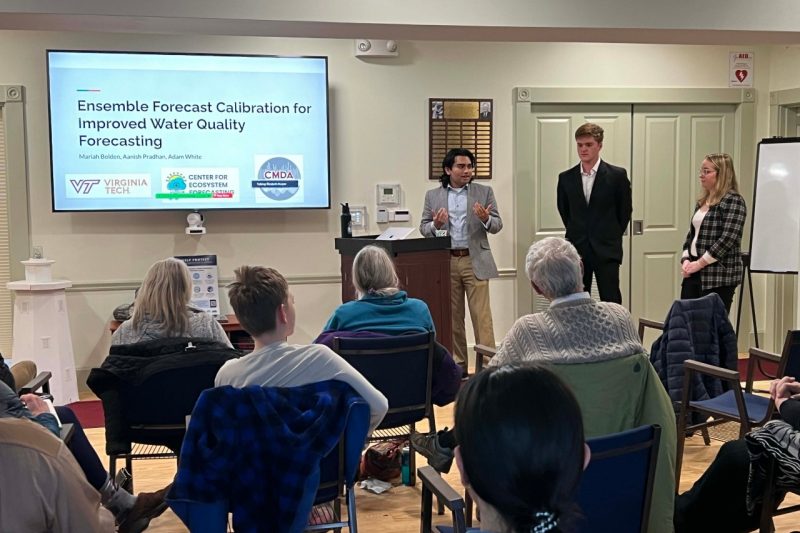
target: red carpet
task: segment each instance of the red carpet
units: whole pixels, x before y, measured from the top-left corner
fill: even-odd
[[[85,400],[68,404],[68,408],[72,409],[84,429],[104,427],[104,413],[101,400]]]

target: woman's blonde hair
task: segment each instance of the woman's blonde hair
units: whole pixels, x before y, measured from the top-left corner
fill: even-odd
[[[189,314],[188,305],[191,299],[192,291],[191,275],[185,263],[175,258],[167,258],[155,263],[150,267],[136,296],[132,320],[133,330],[139,330],[145,321],[157,323],[165,337],[183,336],[189,332]]]
[[[731,156],[725,153],[713,153],[705,156],[704,160],[708,160],[714,167],[717,173],[717,179],[714,188],[709,191],[704,189],[698,201],[701,206],[707,203],[710,206],[717,205],[725,195],[730,191],[739,192],[737,182],[734,166]]]
[[[352,278],[357,298],[361,298],[368,294],[383,296],[387,296],[398,292],[399,281],[394,264],[388,254],[383,248],[371,244],[361,249],[354,258],[352,268]]]

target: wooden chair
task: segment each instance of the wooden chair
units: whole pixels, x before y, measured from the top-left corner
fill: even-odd
[[[467,529],[465,519],[465,502],[461,495],[446,482],[434,468],[425,465],[418,470],[418,475],[422,483],[421,504],[421,533],[443,533],[447,531],[455,533],[465,533]],[[450,510],[452,517],[452,527],[432,527],[432,499],[435,494],[440,505]]]
[[[49,382],[52,377],[52,373],[48,371],[38,372],[37,366],[35,362],[29,360],[25,360],[15,364],[10,369],[12,376],[13,374],[18,395],[41,392],[38,394],[51,396]]]
[[[496,348],[489,347],[481,344],[477,344],[474,348],[476,353],[475,366],[475,373],[479,372],[484,368],[484,364],[488,362],[496,353]]]
[[[800,511],[800,504],[796,504],[776,509],[776,495],[777,470],[775,457],[770,459],[766,478],[761,511],[759,533],[774,533],[775,530],[773,521],[773,517]],[[789,491],[795,494],[800,494],[800,487]]]
[[[664,322],[657,321],[644,318],[640,318],[638,322],[638,335],[641,341],[644,342],[644,336],[647,328],[658,330],[663,332],[665,326]],[[701,430],[701,434],[705,445],[710,445],[710,436],[706,427],[702,427]]]
[[[664,324],[665,323],[644,318],[640,318],[638,322],[638,333],[639,337],[642,342],[644,341],[644,336],[646,328],[657,329],[655,330],[664,331]]]
[[[678,422],[678,447],[676,461],[676,486],[679,485],[686,433],[731,421],[740,424],[739,438],[743,437],[754,427],[760,426],[772,419],[775,413],[774,402],[769,398],[752,393],[753,381],[753,371],[758,361],[766,361],[778,364],[777,377],[790,376],[800,376],[800,331],[788,331],[781,356],[755,348],[750,348],[745,389],[742,390],[738,372],[690,360],[684,361],[684,371],[683,394]],[[706,400],[693,401],[689,399],[690,389],[696,374],[718,378],[730,384],[730,390],[716,397]],[[697,412],[711,420],[691,425],[686,424],[692,412]]]

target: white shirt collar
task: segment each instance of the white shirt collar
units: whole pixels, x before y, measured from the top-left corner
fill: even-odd
[[[602,159],[600,157],[587,175],[583,170],[582,162],[579,161],[579,168],[582,175],[583,176],[591,176],[596,175],[597,171],[597,170]]]
[[[550,304],[550,307],[560,304],[566,303],[583,299],[591,299],[590,293],[586,292],[578,292],[569,295],[553,299]]]

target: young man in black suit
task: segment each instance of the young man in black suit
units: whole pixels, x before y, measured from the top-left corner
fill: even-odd
[[[566,230],[566,237],[576,248],[582,257],[584,270],[583,277],[584,289],[590,293],[593,273],[596,278],[601,301],[623,303],[619,285],[619,268],[623,258],[622,237],[630,221],[632,210],[631,186],[625,169],[611,165],[600,159],[604,132],[598,124],[585,123],[576,130],[575,136],[580,163],[559,175],[557,190],[557,206]]]

